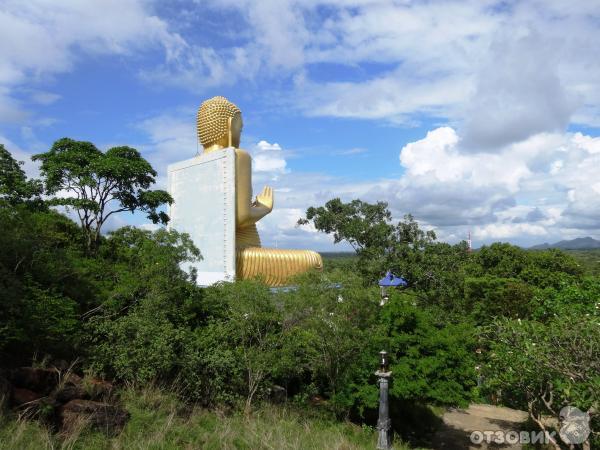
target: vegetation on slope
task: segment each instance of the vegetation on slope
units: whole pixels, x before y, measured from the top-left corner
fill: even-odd
[[[376,424],[378,393],[374,371],[378,365],[378,351],[388,349],[394,375],[389,395],[395,431],[414,445],[426,445],[434,419],[423,405],[454,406],[494,398],[507,405],[530,409],[532,418],[555,413],[566,403],[590,412],[597,427],[600,388],[597,367],[600,319],[600,278],[587,275],[575,259],[560,250],[530,251],[498,242],[469,254],[465,242],[453,245],[438,242],[434,233],[423,231],[411,215],[394,224],[385,203],[343,202],[337,199],[307,211],[306,222],[356,247],[356,258],[339,259],[323,273],[310,273],[296,280],[297,290],[273,293],[258,281],[227,283],[202,290],[194,284],[194,274],[181,271],[180,263],[202,257],[187,235],[162,229],[152,232],[127,226],[89,241],[89,231],[48,207],[53,198],[41,198],[41,185],[48,186],[48,172],[42,182],[27,179],[8,152],[1,152],[0,191],[0,288],[4,295],[0,307],[0,357],[3,369],[30,363],[32,355],[78,362],[77,369],[113,379],[122,385],[178,385],[176,410],[188,405],[235,412],[219,423],[219,433],[235,425],[245,429],[238,446],[231,436],[228,445],[242,447],[280,439],[293,449],[300,435],[279,436],[288,425],[268,434],[267,429],[288,412],[259,413],[256,423],[242,421],[268,406],[273,390],[283,391],[288,400],[305,409],[289,425],[291,431],[304,428],[303,420],[316,398],[330,415],[324,428],[351,447],[368,439],[345,421],[372,426]],[[392,292],[388,303],[382,308],[376,281],[389,269],[409,280],[409,288]],[[116,440],[150,439],[136,431],[137,417],[155,414],[137,406],[129,390],[132,422]],[[188,439],[185,430],[197,427],[171,411],[163,423],[173,426],[173,439]],[[8,422],[3,425],[6,434],[38,426]],[[319,436],[319,423],[308,424],[303,440]],[[61,439],[42,430],[21,435]],[[200,423],[215,412],[195,412]],[[94,206],[86,202],[70,205],[83,211]],[[93,433],[80,439],[102,440]],[[254,437],[252,427],[264,429]],[[123,157],[138,158],[133,151]],[[417,411],[426,413],[414,421]]]
[[[336,420],[324,412],[316,411],[310,412],[294,406],[271,406],[258,409],[249,417],[236,411],[210,410],[186,405],[167,389],[150,388],[123,390],[123,403],[131,413],[131,418],[122,432],[117,436],[107,436],[100,432],[92,430],[82,422],[80,427],[65,435],[56,435],[37,422],[21,421],[6,417],[0,420],[0,449],[6,450],[75,449],[89,450],[145,448],[172,450],[185,448],[210,450],[245,449],[270,449],[293,450],[328,449],[371,449],[377,437],[374,429]],[[400,450],[404,448],[400,443],[394,447]]]

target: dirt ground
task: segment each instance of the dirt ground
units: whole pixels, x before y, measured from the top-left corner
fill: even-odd
[[[472,443],[470,438],[472,431],[520,431],[524,429],[523,425],[527,420],[528,416],[526,412],[503,407],[479,404],[472,404],[466,410],[458,409],[452,409],[446,412],[443,416],[444,425],[437,432],[433,440],[433,448],[437,450],[471,450],[498,449],[515,450],[523,448],[520,444],[499,444],[483,442],[479,444]]]

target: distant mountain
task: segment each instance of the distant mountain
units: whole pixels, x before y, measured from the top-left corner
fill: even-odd
[[[570,240],[565,240],[561,241],[551,244],[546,243],[530,247],[530,249],[540,250],[543,249],[556,248],[566,250],[579,250],[596,249],[600,248],[600,240],[593,239],[592,237],[585,237],[583,238],[578,238]]]

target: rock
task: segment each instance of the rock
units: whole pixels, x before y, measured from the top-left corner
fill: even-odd
[[[109,382],[95,378],[91,378],[89,379],[85,379],[83,382],[88,398],[91,398],[93,400],[107,399],[112,394],[113,390],[113,385]]]
[[[39,419],[48,424],[54,424],[56,417],[56,410],[60,404],[54,399],[23,388],[15,388],[13,391],[13,395],[12,400],[21,418],[34,419]]]
[[[58,401],[62,403],[67,403],[75,399],[85,399],[89,398],[83,384],[76,385],[70,384],[66,384],[61,387],[55,392],[54,397]]]
[[[59,372],[55,369],[47,369],[27,367],[22,367],[12,371],[11,376],[11,381],[16,387],[28,389],[46,395],[50,394],[57,386],[59,379]]]
[[[53,395],[60,403],[67,403],[72,400],[77,399],[89,399],[90,397],[88,393],[81,377],[74,373],[69,373],[64,376],[64,378]]]
[[[125,410],[117,406],[95,401],[76,399],[69,402],[59,409],[59,415],[61,422],[63,431],[69,432],[76,429],[84,424],[88,424],[94,428],[99,429],[111,435],[114,435],[121,431],[129,418],[129,413]]]
[[[26,404],[33,403],[34,401],[44,397],[43,395],[30,390],[25,388],[14,388],[12,394],[11,400],[13,405],[18,406]]]

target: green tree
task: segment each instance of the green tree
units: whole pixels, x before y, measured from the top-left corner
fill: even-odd
[[[5,149],[4,145],[0,143],[0,199],[11,205],[30,201],[34,201],[39,204],[41,201],[39,197],[42,191],[41,183],[37,180],[28,180],[22,168],[23,162],[18,162],[14,159],[9,151]]]
[[[391,396],[396,399],[429,402],[448,405],[464,405],[474,398],[476,381],[475,366],[475,351],[477,343],[475,329],[470,322],[449,323],[441,318],[441,314],[433,308],[421,308],[414,305],[411,296],[400,293],[391,298],[382,313],[389,341],[387,348],[390,354],[391,368],[394,374],[394,384],[390,392]]]
[[[466,279],[464,287],[464,299],[463,310],[470,313],[479,324],[488,323],[496,317],[525,318],[530,318],[536,307],[534,300],[535,291],[532,286],[518,279],[504,278],[487,275],[486,276]]]
[[[297,371],[295,375],[305,379],[310,378],[311,384],[320,394],[328,397],[336,412],[345,416],[356,401],[356,385],[362,386],[363,376],[369,378],[376,364],[377,355],[382,343],[381,330],[377,321],[380,301],[379,290],[374,286],[368,288],[363,286],[362,280],[354,274],[335,274],[335,279],[317,273],[307,275],[299,281],[297,290],[282,294],[279,301],[284,309],[283,332],[286,344],[282,352],[282,358],[287,357]],[[336,287],[331,286],[334,279]]]
[[[2,293],[0,305],[0,357],[11,363],[26,363],[28,358],[36,352],[41,355],[48,353],[71,359],[73,347],[77,342],[79,327],[78,319],[83,305],[94,302],[98,293],[94,288],[93,277],[87,277],[84,260],[80,247],[80,231],[76,224],[66,217],[54,211],[47,211],[31,208],[25,203],[0,208],[0,289]]]
[[[152,380],[171,380],[182,366],[183,355],[191,338],[189,331],[196,322],[196,304],[199,300],[199,289],[193,282],[193,274],[187,273],[180,268],[182,263],[200,258],[199,250],[194,246],[188,235],[171,230],[162,229],[152,232],[131,227],[124,227],[109,234],[106,242],[91,259],[100,260],[101,281],[97,284],[102,287],[103,295],[98,305],[84,313],[87,350],[94,369],[126,381],[145,382]]]
[[[581,281],[583,270],[573,257],[557,249],[552,249],[541,251],[529,251],[507,243],[494,243],[488,246],[484,246],[474,253],[474,259],[475,265],[472,266],[472,275],[479,276],[486,274],[504,278],[518,278],[532,285],[543,288],[551,286],[560,288],[561,284]]]
[[[306,212],[306,217],[298,221],[298,225],[306,225],[312,221],[317,230],[333,235],[335,244],[346,240],[358,254],[371,249],[377,249],[383,253],[393,244],[392,239],[394,228],[391,223],[392,217],[386,202],[379,202],[375,204],[370,204],[357,199],[344,204],[338,197],[329,201],[323,207],[309,207]]]
[[[542,417],[550,415],[557,419],[563,406],[575,406],[592,416],[592,429],[597,431],[589,439],[596,444],[600,444],[600,436],[598,432],[600,400],[600,336],[599,314],[590,315],[565,314],[554,318],[546,323],[526,320],[499,319],[481,332],[488,350],[484,367],[485,382],[484,387],[491,393],[500,393],[503,404],[527,410],[532,420],[543,430],[549,425]],[[555,448],[560,448],[557,441]]]
[[[232,403],[243,400],[245,411],[249,413],[253,402],[265,392],[269,384],[273,382],[274,374],[280,372],[283,361],[281,357],[282,339],[282,318],[274,297],[265,285],[252,281],[241,281],[234,283],[224,283],[206,289],[202,301],[206,313],[204,326],[194,328],[194,339],[188,347],[181,379],[193,398],[208,404],[221,402]]]
[[[126,146],[113,147],[105,152],[100,151],[92,143],[65,138],[55,142],[48,152],[34,155],[32,159],[41,161],[41,173],[43,177],[45,192],[50,195],[56,195],[64,191],[64,196],[55,197],[50,203],[72,207],[76,210],[85,236],[88,251],[97,248],[100,240],[102,226],[111,215],[127,211],[144,211],[152,222],[166,224],[169,219],[166,213],[158,210],[163,205],[173,201],[170,195],[162,190],[149,190],[150,186],[155,182],[156,172],[137,150]]]
[[[397,225],[393,225],[391,213],[386,202],[379,202],[372,204],[357,199],[347,203],[342,202],[338,197],[327,202],[324,206],[307,208],[306,217],[298,220],[298,225],[304,225],[312,223],[317,230],[333,235],[335,244],[344,241],[353,247],[359,257],[359,266],[363,274],[372,282],[390,267],[390,262],[413,255],[435,241],[436,237],[434,231],[425,231],[419,228],[418,224],[411,215],[407,215]]]
[[[110,279],[110,291],[106,293],[104,301],[100,307],[106,313],[120,311],[145,298],[152,294],[163,300],[164,304],[156,306],[163,311],[168,311],[171,306],[180,305],[181,299],[189,297],[195,290],[195,273],[193,269],[188,272],[181,269],[184,263],[197,261],[202,259],[200,252],[195,246],[189,235],[172,230],[160,229],[153,232],[129,226],[110,232],[96,259],[100,261],[106,278]]]
[[[392,221],[392,216],[385,202],[371,204],[357,199],[346,204],[337,198],[327,202],[324,206],[307,208],[306,216],[298,221],[299,225],[312,223],[317,230],[333,235],[335,243],[346,241],[355,249],[359,258],[357,266],[368,285],[374,283],[388,270],[392,270],[396,275],[404,277],[413,288],[419,291],[420,295],[430,303],[443,303],[452,309],[457,296],[461,295],[465,268],[470,258],[465,241],[455,245],[437,242],[435,232],[431,230],[423,230],[413,216],[408,214],[395,225]]]

